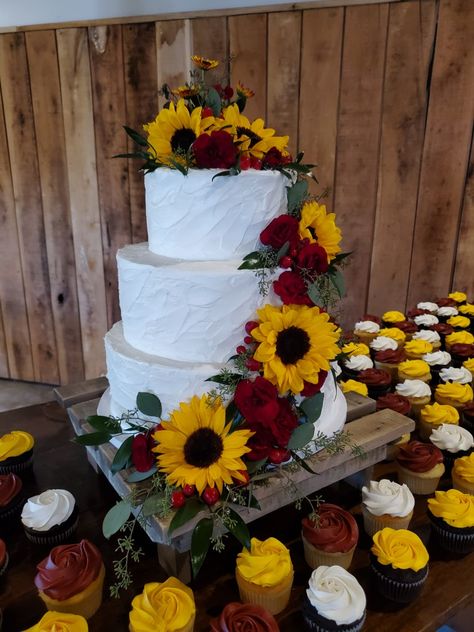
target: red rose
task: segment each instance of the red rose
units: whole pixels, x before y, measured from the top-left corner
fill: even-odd
[[[251,437],[247,443],[247,446],[252,450],[245,455],[246,459],[250,461],[259,461],[268,458],[270,452],[273,448],[272,443],[272,435],[261,426],[258,431],[256,431],[255,435]]]
[[[326,250],[316,243],[311,243],[303,247],[300,251],[297,257],[297,263],[299,267],[313,271],[320,275],[328,271],[328,262]]]
[[[237,155],[237,151],[234,145],[230,134],[224,131],[213,131],[210,135],[206,134],[201,134],[194,142],[192,147],[198,168],[229,168],[235,164]]]
[[[298,420],[288,400],[280,397],[279,402],[280,409],[278,415],[271,425],[271,430],[275,440],[275,444],[279,447],[286,448],[289,440],[293,431],[298,426]]]
[[[291,162],[291,155],[283,155],[276,147],[272,147],[265,156],[263,160],[263,167],[267,169],[271,169],[281,165],[287,164]]]
[[[273,282],[273,287],[275,292],[281,299],[285,305],[293,304],[313,306],[313,304],[310,298],[308,297],[306,284],[299,274],[289,271],[284,271],[277,280]]]
[[[279,411],[278,394],[276,387],[264,378],[259,376],[254,381],[248,380],[243,380],[238,383],[235,393],[235,403],[238,409],[249,423],[255,423],[268,424],[276,417]]]
[[[228,86],[223,87],[221,84],[216,84],[213,86],[218,93],[221,98],[222,99],[229,100],[233,97],[234,91],[232,87]]]
[[[155,456],[151,449],[156,445],[151,432],[147,433],[141,433],[134,436],[132,444],[132,461],[136,470],[140,472],[145,472],[151,469],[155,463]]]
[[[304,397],[311,397],[316,394],[319,393],[326,379],[327,375],[327,371],[321,370],[319,373],[319,378],[317,384],[313,384],[304,380],[304,387],[300,394]]]
[[[294,244],[297,239],[299,223],[295,217],[285,214],[274,219],[260,234],[260,240],[264,245],[268,245],[277,250],[281,248],[286,242],[290,242],[290,246]]]

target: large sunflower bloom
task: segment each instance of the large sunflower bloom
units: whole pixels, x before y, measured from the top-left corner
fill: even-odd
[[[257,311],[260,324],[250,332],[252,336],[259,344],[253,357],[263,365],[264,377],[277,387],[281,395],[289,391],[297,395],[303,390],[305,381],[314,384],[318,384],[320,370],[330,371],[329,361],[335,358],[340,351],[337,345],[339,334],[335,325],[329,322],[329,314],[320,312],[319,308],[300,305],[285,305],[281,307],[267,305]]]
[[[161,110],[155,120],[143,126],[148,135],[147,139],[151,147],[152,155],[164,164],[170,164],[171,159],[176,159],[185,155],[196,138],[210,126],[214,120],[212,116],[201,119],[202,107],[197,107],[190,112],[183,99],[179,99],[176,106],[172,102],[168,107]]]
[[[341,251],[340,242],[342,237],[341,230],[336,226],[334,213],[327,213],[325,205],[320,205],[315,201],[309,201],[304,204],[301,210],[301,218],[299,224],[299,234],[302,239],[307,238],[313,243],[316,242],[325,249],[328,257],[329,262]]]
[[[233,479],[246,480],[239,471],[246,470],[246,466],[240,457],[251,450],[245,445],[253,433],[248,430],[237,430],[230,433],[231,424],[225,425],[225,410],[219,401],[213,406],[205,395],[200,398],[195,395],[189,403],[180,403],[179,408],[171,413],[169,421],[161,422],[161,429],[153,435],[158,445],[153,450],[159,454],[157,458],[159,470],[167,474],[167,481],[173,485],[195,485],[200,494],[207,486],[216,487],[222,492],[224,482],[232,485]]]
[[[275,130],[270,128],[265,128],[264,119],[258,118],[251,122],[247,117],[240,113],[238,106],[234,103],[223,110],[222,118],[216,118],[214,124],[216,129],[221,129],[223,128],[231,134],[238,145],[241,153],[254,156],[260,159],[273,147],[277,148],[280,152],[285,153],[289,137],[285,136],[281,137],[275,136]]]

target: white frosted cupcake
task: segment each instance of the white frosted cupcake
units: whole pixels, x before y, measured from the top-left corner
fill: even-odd
[[[415,502],[414,496],[406,484],[401,485],[393,481],[387,479],[383,479],[379,481],[370,481],[368,487],[364,486],[362,489],[362,510],[365,530],[369,536],[372,536],[378,531],[386,527],[397,529],[407,529],[413,515],[413,511]]]
[[[29,498],[23,508],[21,518],[27,538],[37,544],[54,546],[63,542],[71,536],[77,527],[79,511],[73,495],[69,491],[61,489],[46,490],[39,495]]]
[[[363,355],[356,355],[348,358],[343,362],[342,373],[346,378],[352,379],[356,379],[360,372],[364,370],[373,368],[374,364],[370,357]]]
[[[425,302],[419,302],[416,307],[421,310],[425,310],[433,314],[435,314],[438,312],[439,308],[438,304],[433,302],[427,301],[423,301]]]
[[[452,306],[443,306],[438,309],[437,314],[437,315],[441,322],[445,322],[450,318],[459,314],[458,309]]]
[[[430,386],[421,380],[414,379],[410,379],[398,384],[395,387],[397,393],[407,398],[410,402],[412,406],[412,415],[418,418],[421,409],[431,401],[431,391]]]
[[[354,335],[362,342],[366,344],[370,344],[373,339],[377,337],[380,330],[380,326],[378,323],[371,321],[360,321],[355,324],[354,331]]]
[[[382,351],[395,350],[399,348],[397,341],[392,338],[385,336],[378,336],[373,339],[369,346],[373,354],[378,353],[376,352]]]
[[[355,577],[340,566],[319,566],[311,575],[302,608],[302,613],[306,629],[312,632],[324,632],[328,631],[347,632],[357,632],[362,629],[366,614],[366,597],[363,589]]]
[[[453,382],[463,384],[470,384],[473,378],[472,373],[466,368],[462,366],[461,368],[450,367],[442,369],[439,374],[440,380],[443,382]]]
[[[441,346],[441,341],[439,333],[435,331],[429,330],[421,330],[413,334],[412,339],[415,340],[423,340],[431,344],[434,352],[439,350]]]
[[[460,426],[452,424],[442,424],[433,430],[430,437],[430,441],[441,450],[443,457],[446,470],[448,474],[451,472],[453,464],[456,459],[470,454],[474,446],[474,436],[467,430]]]
[[[414,321],[416,325],[422,328],[427,328],[439,323],[439,319],[435,315],[431,314],[422,314],[415,317]]]

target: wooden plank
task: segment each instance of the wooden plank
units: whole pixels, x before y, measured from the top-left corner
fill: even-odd
[[[374,7],[351,7],[346,10],[338,124],[334,209],[343,232],[343,250],[355,252],[350,265],[345,271],[346,287],[350,288],[348,295],[340,304],[342,314],[341,325],[346,329],[365,312],[368,286],[376,202],[378,158],[386,36],[388,13],[387,4]]]
[[[156,61],[158,88],[161,89],[165,83],[171,88],[175,88],[190,81],[190,71],[192,66],[191,59],[191,33],[189,20],[174,20],[167,22],[156,22],[156,45],[157,63]],[[162,108],[165,103],[165,97],[159,96],[159,107]]]
[[[294,156],[298,148],[298,128],[300,48],[301,44],[301,11],[292,13],[273,13],[268,16],[268,59],[267,82],[267,125],[276,129],[276,135],[289,135],[289,150]]]
[[[221,61],[220,66],[214,71],[206,75],[206,81],[210,84],[220,83],[224,85],[227,83],[229,70],[228,59],[229,54],[228,49],[228,42],[227,21],[227,17],[212,17],[208,18],[196,18],[191,21],[192,43],[191,54],[199,55]]]
[[[345,393],[345,397],[347,401],[347,414],[346,421],[349,422],[376,411],[376,401],[368,397],[366,397],[354,392]]]
[[[10,158],[12,179],[26,303],[27,308],[35,380],[47,383],[58,383],[59,379],[57,353],[51,304],[47,253],[44,228],[35,133],[24,34],[3,35],[0,41],[0,72],[5,120]]]
[[[301,71],[299,117],[299,132],[298,147],[305,152],[305,162],[317,165],[315,174],[319,182],[319,187],[311,182],[312,192],[319,193],[327,189],[327,196],[324,201],[331,212],[333,207],[336,150],[337,122],[340,82],[340,70],[342,50],[344,10],[340,8],[321,10],[303,11],[301,54]]]
[[[5,150],[0,152],[0,292],[4,334],[9,371],[5,376],[13,379],[34,380],[34,374],[22,272],[20,249],[18,238],[16,214],[10,166],[2,97],[0,91],[0,144]]]
[[[131,227],[127,161],[123,159],[113,159],[113,156],[127,152],[127,139],[125,134],[119,132],[126,120],[124,77],[123,73],[122,30],[119,25],[109,27],[92,27],[89,31],[89,49],[91,70],[94,125],[96,144],[97,172],[100,213],[102,228],[102,246],[107,308],[107,323],[109,328],[120,319],[120,313],[118,293],[118,278],[116,255],[118,249],[131,242]]]
[[[7,346],[4,329],[3,322],[2,304],[0,300],[0,378],[9,378],[10,376],[8,362]]]
[[[65,408],[68,408],[75,404],[97,398],[101,396],[108,386],[108,381],[106,377],[100,377],[98,378],[79,383],[66,385],[53,389],[55,397],[59,404]]]
[[[377,199],[368,300],[368,312],[381,314],[391,307],[404,312],[406,305],[418,190],[418,182],[424,136],[428,95],[426,89],[430,60],[430,53],[434,45],[436,6],[435,1],[423,2],[423,13],[418,0],[390,6],[384,90]]]
[[[102,341],[107,329],[104,274],[102,259],[101,229],[99,208],[91,86],[87,33],[86,29],[64,29],[57,32],[62,103],[66,137],[67,174],[69,185],[80,316],[85,373],[86,379],[96,377],[105,371],[105,356]]]
[[[155,37],[155,23],[127,25],[122,29],[125,85],[126,117],[124,123],[131,128],[141,132],[144,124],[154,119],[157,113],[157,73]],[[147,241],[143,174],[138,171],[141,161],[128,160],[128,176],[132,243]],[[136,145],[127,137],[127,152],[135,151]]]
[[[474,137],[471,147],[471,153],[465,187],[461,223],[457,242],[455,266],[452,289],[462,288],[466,291],[471,302],[474,300],[474,261],[472,256],[474,240]]]
[[[255,92],[255,96],[248,100],[245,109],[244,114],[252,120],[259,117],[266,119],[266,86],[267,52],[266,44],[267,40],[267,17],[264,13],[259,15],[230,17],[228,22],[229,26],[229,54],[231,62],[230,72],[231,86],[235,89],[239,81],[244,85]]]
[[[33,111],[39,158],[39,173],[49,265],[49,276],[60,382],[64,384],[84,379],[81,335],[78,306],[74,249],[69,204],[63,115],[60,105],[61,99],[55,31],[39,31],[25,34],[32,95]]]
[[[441,0],[439,6],[438,28],[431,84],[427,125],[420,178],[418,202],[408,300],[410,306],[421,300],[426,300],[444,295],[450,290],[456,251],[456,241],[460,219],[462,201],[469,156],[472,129],[474,94],[474,46],[474,4],[468,0]]]

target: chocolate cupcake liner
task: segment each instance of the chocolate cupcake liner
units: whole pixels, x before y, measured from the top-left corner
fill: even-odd
[[[28,540],[35,544],[42,545],[47,545],[53,547],[62,543],[70,537],[71,537],[77,528],[79,519],[78,514],[76,518],[70,526],[63,530],[59,529],[54,533],[34,531],[34,530],[25,528],[25,534]]]
[[[432,520],[431,525],[440,546],[450,553],[464,555],[474,551],[474,533],[470,534],[455,533],[454,531],[443,529],[443,527]]]
[[[376,586],[380,594],[390,600],[399,603],[409,603],[415,599],[420,593],[428,575],[428,566],[426,566],[426,573],[420,580],[412,582],[407,582],[397,581],[388,577],[383,574],[371,563],[370,567],[376,579]]]
[[[342,624],[338,625],[335,621],[326,618],[320,614],[318,612],[311,604],[305,595],[302,610],[302,614],[306,629],[310,632],[358,632],[363,628],[366,617],[366,611],[361,618],[349,624]]]
[[[3,475],[11,473],[17,474],[26,471],[32,467],[33,463],[33,451],[31,450],[25,454],[27,458],[22,458],[24,455],[20,457],[14,457],[0,463],[0,475]]]

